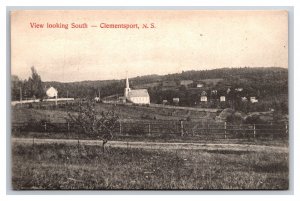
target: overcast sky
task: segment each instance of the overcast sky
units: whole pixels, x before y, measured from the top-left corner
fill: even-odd
[[[288,67],[288,21],[287,12],[282,11],[154,11],[136,11],[17,11],[12,13],[11,20],[11,72],[22,79],[29,78],[31,66],[35,66],[43,81],[60,81],[64,82],[90,80],[123,79],[128,71],[129,77],[151,74],[163,74],[174,73],[189,70],[199,70],[226,67]],[[100,29],[100,23],[119,23],[139,24],[140,29]],[[31,28],[31,23],[48,24],[61,23],[69,25],[69,29]],[[69,24],[73,23],[88,23],[89,29],[72,29]],[[150,29],[142,29],[142,24],[153,23],[156,28]],[[90,27],[97,24],[98,27]]]

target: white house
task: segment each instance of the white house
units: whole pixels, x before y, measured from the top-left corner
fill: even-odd
[[[255,98],[257,97],[250,97],[250,102],[253,103],[257,103],[259,101]]]
[[[207,102],[207,96],[201,96],[200,99],[201,102]]]
[[[226,97],[224,96],[220,96],[220,102],[225,102],[226,101]]]
[[[202,91],[200,99],[201,102],[207,102],[207,92],[206,91]]]
[[[128,102],[131,102],[137,104],[150,104],[150,97],[148,93],[147,89],[138,89],[134,90],[130,89],[129,85],[129,81],[127,76],[126,81],[126,88],[124,90],[124,96]]]
[[[235,92],[236,91],[240,92],[243,91],[243,88],[235,88]]]
[[[202,88],[204,85],[200,83],[198,83],[196,87],[198,88]]]
[[[169,102],[167,100],[163,100],[162,102],[163,104],[167,104]]]
[[[178,98],[173,98],[173,103],[179,103],[180,99]]]
[[[51,88],[47,89],[46,94],[48,97],[53,98],[51,97],[56,97],[56,99],[58,95],[58,91],[53,87],[49,87]]]

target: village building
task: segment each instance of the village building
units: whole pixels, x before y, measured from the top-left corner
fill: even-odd
[[[201,96],[200,99],[201,102],[207,102],[207,96]]]
[[[207,92],[206,91],[202,91],[200,99],[201,102],[207,102]]]
[[[147,89],[136,89],[134,90],[129,87],[129,81],[127,76],[126,81],[126,88],[124,90],[124,96],[128,102],[134,103],[137,104],[150,104],[150,97],[148,93]]]
[[[250,102],[253,103],[257,103],[259,101],[255,98],[257,97],[250,97]]]
[[[163,100],[162,102],[164,105],[168,103],[168,101],[167,100]]]
[[[173,98],[173,103],[178,104],[180,100],[179,98]]]
[[[198,88],[202,88],[204,85],[200,83],[199,83],[195,86]]]
[[[46,94],[49,98],[55,98],[53,97],[57,98],[58,94],[58,91],[53,87],[49,87],[51,88],[47,89]]]
[[[100,97],[96,97],[93,99],[97,102],[100,102]]]
[[[226,97],[224,96],[220,96],[220,102],[225,102],[226,101]]]

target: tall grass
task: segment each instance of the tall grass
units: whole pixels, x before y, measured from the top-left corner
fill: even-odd
[[[13,157],[12,164],[12,181],[13,189],[19,190],[32,189],[77,189],[75,190],[89,189],[205,189],[288,189],[288,156],[286,153],[254,152],[195,150],[175,150],[169,151],[136,149],[128,148],[108,148],[104,154],[101,150],[100,146],[82,146],[78,147],[74,145],[52,144],[42,144],[33,146],[16,144],[12,148]]]

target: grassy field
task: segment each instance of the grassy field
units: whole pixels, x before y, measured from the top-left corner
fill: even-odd
[[[98,103],[95,108],[99,112],[105,112],[114,110],[121,120],[155,120],[171,120],[178,121],[184,119],[189,118],[194,121],[213,121],[217,114],[214,109],[210,110],[206,108],[206,111],[192,111],[180,109],[170,108],[161,108],[142,106],[128,106],[122,105],[104,104]],[[26,108],[16,107],[12,107],[12,121],[17,122],[45,120],[53,122],[66,122],[66,118],[68,117],[66,108],[50,109]]]
[[[22,144],[12,144],[12,181],[13,189],[19,190],[36,189],[155,189],[282,189],[280,190],[288,189],[288,153],[250,150],[245,151],[209,149],[205,150],[183,150],[177,149],[165,151],[159,150],[151,150],[128,148],[111,148],[107,149],[106,153],[103,153],[100,146],[82,146],[59,144],[36,144],[35,146]]]

